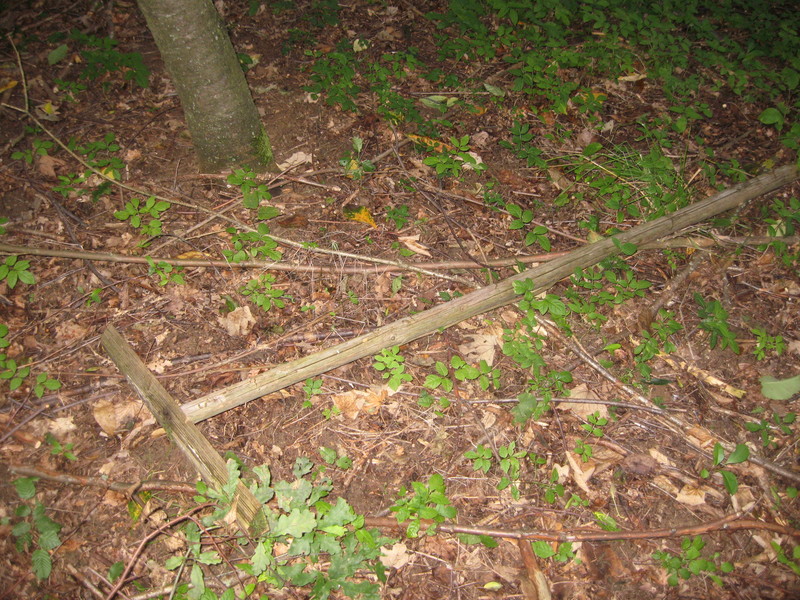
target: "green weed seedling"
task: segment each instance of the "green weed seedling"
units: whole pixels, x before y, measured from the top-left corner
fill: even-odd
[[[778,562],[788,567],[798,577],[800,577],[800,545],[793,546],[791,559],[787,556],[783,548],[779,543],[772,541],[771,545],[777,556],[776,558]]]
[[[123,209],[114,213],[114,217],[122,221],[128,221],[131,226],[140,230],[142,234],[149,238],[162,235],[162,224],[161,217],[162,213],[169,209],[171,205],[169,202],[158,200],[152,196],[142,203],[142,199],[134,198],[126,203]],[[146,217],[150,217],[149,221]]]
[[[730,348],[734,353],[738,354],[740,350],[735,334],[731,331],[727,321],[728,313],[717,300],[706,301],[699,293],[694,293],[694,300],[699,305],[698,316],[701,320],[699,327],[710,334],[709,341],[710,346],[713,350],[719,343],[721,349]]]
[[[474,471],[482,471],[485,475],[491,469],[493,462],[493,454],[491,449],[479,443],[475,450],[471,450],[464,453],[464,457],[472,461]]]
[[[317,379],[309,378],[304,381],[303,390],[305,395],[307,399],[310,399],[312,396],[317,395],[321,392],[323,381],[322,379]]]
[[[30,373],[30,366],[17,365],[15,360],[7,357],[5,353],[0,353],[0,376],[0,380],[5,380],[9,382],[9,391],[13,391],[19,388]]]
[[[9,332],[8,327],[4,324],[0,324],[0,349],[6,348],[10,345],[10,341],[6,339]]]
[[[790,426],[795,424],[797,419],[796,413],[790,412],[783,415],[773,414],[771,423],[766,419],[761,419],[758,423],[750,422],[745,422],[744,427],[748,432],[760,434],[763,448],[778,447],[773,437],[777,433],[784,436],[792,436],[794,433]],[[758,412],[763,412],[763,409],[759,409]]]
[[[359,180],[363,178],[366,173],[370,173],[375,171],[375,167],[373,163],[367,159],[362,158],[363,144],[363,139],[359,137],[352,137],[352,151],[347,153],[339,162],[342,167],[345,176],[354,180]]]
[[[670,354],[676,350],[675,344],[669,339],[683,327],[675,320],[674,313],[660,308],[657,318],[651,323],[649,331],[645,330],[640,333],[641,342],[633,350],[636,363],[640,373],[644,379],[649,379],[652,374],[652,368],[648,363],[659,354]]]
[[[333,449],[325,447],[320,447],[319,452],[321,457],[325,463],[331,466],[334,466],[342,470],[346,470],[352,467],[352,459],[351,459],[345,455],[340,455]]]
[[[669,575],[667,580],[670,586],[677,586],[681,580],[688,580],[693,576],[704,575],[718,585],[722,585],[722,578],[715,573],[719,572],[727,574],[734,570],[734,566],[728,562],[724,562],[718,567],[715,561],[720,556],[718,552],[707,558],[702,556],[702,551],[705,546],[705,542],[700,535],[693,538],[686,538],[682,539],[680,555],[665,551],[659,551],[652,554],[653,558],[660,562]]]
[[[13,483],[19,497],[23,502],[15,510],[13,519],[5,518],[3,524],[12,526],[11,531],[16,541],[17,552],[26,552],[32,548],[31,561],[32,570],[37,579],[42,580],[46,579],[50,576],[52,569],[51,553],[62,544],[58,534],[62,526],[47,516],[45,507],[39,502],[34,502],[37,478],[26,477],[17,479]]]
[[[151,257],[147,256],[148,268],[148,275],[156,274],[159,278],[159,286],[165,286],[169,283],[180,285],[184,285],[185,281],[182,272],[184,267],[180,266],[174,266],[164,261],[155,262]]]
[[[434,474],[429,477],[427,484],[420,482],[411,482],[413,494],[403,486],[398,495],[398,501],[389,509],[394,513],[399,524],[409,521],[406,531],[406,535],[411,538],[416,538],[421,532],[422,526],[421,519],[433,521],[422,533],[433,535],[436,529],[436,525],[447,519],[454,519],[457,513],[446,494],[444,480],[440,474]]]
[[[49,140],[35,139],[32,142],[32,148],[27,150],[20,151],[16,151],[10,156],[15,160],[24,160],[28,165],[32,164],[35,157],[44,156],[48,156],[48,153],[53,147],[55,143]]]
[[[280,211],[275,207],[267,205],[262,206],[262,203],[267,202],[273,198],[267,185],[258,183],[255,177],[255,173],[249,169],[235,169],[227,178],[227,184],[239,187],[243,197],[242,202],[245,207],[252,210],[258,210],[257,217],[260,220],[269,220],[279,215]]]
[[[435,414],[440,417],[444,415],[443,411],[447,409],[451,406],[451,401],[445,397],[435,397],[426,390],[423,390],[420,394],[417,402],[420,407],[425,408],[429,408],[435,405],[437,407],[434,411]]]
[[[34,394],[41,399],[46,391],[55,391],[61,388],[62,384],[59,380],[50,378],[46,372],[38,373],[34,387]]]
[[[227,232],[233,235],[231,239],[234,250],[222,250],[223,255],[229,262],[238,263],[251,259],[255,259],[262,257],[275,261],[279,261],[282,257],[282,253],[277,249],[278,245],[276,241],[269,237],[269,227],[264,223],[260,223],[256,226],[257,231],[243,232],[239,232],[234,228],[228,228]]]
[[[386,209],[385,221],[394,223],[395,229],[399,231],[405,227],[410,218],[408,206],[404,204]]]
[[[765,329],[761,328],[751,328],[750,331],[755,335],[756,342],[752,351],[757,360],[761,361],[765,359],[768,353],[773,353],[777,356],[781,356],[786,348],[785,341],[781,335],[773,336],[767,333]]]
[[[749,459],[750,453],[749,448],[744,444],[738,444],[734,450],[726,458],[724,448],[718,443],[716,443],[712,453],[714,471],[717,470],[722,477],[724,486],[730,495],[734,495],[738,490],[738,480],[736,476],[733,472],[718,468],[725,464],[733,465],[741,463]],[[712,474],[706,469],[702,469],[700,475],[705,479],[709,478]]]
[[[404,382],[408,382],[412,380],[412,375],[405,373],[405,359],[400,353],[399,345],[382,350],[382,352],[374,356],[373,368],[382,373],[383,379],[388,379],[387,385],[393,390],[397,391]]]
[[[68,460],[73,461],[77,460],[76,456],[72,451],[74,444],[72,443],[63,444],[49,432],[45,434],[45,441],[50,447],[51,456],[62,456]]]
[[[552,558],[559,562],[566,562],[575,559],[575,554],[572,548],[572,542],[567,542],[561,543],[554,549],[550,543],[540,540],[530,543],[535,554],[540,558],[545,559]]]
[[[509,226],[509,230],[520,230],[526,227],[533,219],[533,211],[529,209],[522,209],[519,205],[512,203],[507,203],[505,207],[513,219]],[[537,243],[545,252],[551,250],[551,244],[547,234],[549,230],[546,226],[538,225],[527,231],[524,238],[524,244],[527,246]]]
[[[548,480],[545,484],[539,484],[542,488],[544,492],[544,499],[549,504],[555,504],[559,498],[563,498],[565,495],[565,490],[564,485],[558,482],[559,478],[558,472],[556,468],[553,468],[550,473]]]
[[[105,37],[100,38],[85,34],[77,30],[72,30],[69,35],[69,40],[73,41],[86,48],[80,51],[83,67],[80,77],[91,80],[95,80],[109,73],[121,72],[125,81],[132,81],[143,88],[148,87],[150,72],[144,63],[141,53],[124,53],[117,50],[118,41]],[[69,54],[69,48],[67,44],[61,44],[49,53],[48,58],[49,65],[57,64]],[[61,41],[54,36],[50,41]]]
[[[592,446],[586,443],[582,440],[578,439],[575,446],[574,450],[577,455],[580,456],[581,460],[585,463],[589,461],[593,455],[593,450]]]
[[[292,297],[286,294],[284,290],[272,287],[276,281],[276,277],[269,273],[263,273],[258,278],[252,279],[244,286],[239,290],[242,295],[248,297],[258,306],[267,312],[273,308],[285,308],[285,300],[291,301]]]
[[[608,419],[600,416],[599,411],[587,416],[587,423],[581,425],[582,429],[594,437],[599,438],[603,437],[604,433],[602,428],[608,424]]]
[[[512,151],[517,158],[524,159],[528,167],[537,167],[544,170],[548,168],[547,162],[542,156],[543,151],[531,144],[534,138],[534,134],[530,129],[530,124],[515,121],[511,128],[512,141],[502,140],[498,142],[501,147]]]
[[[465,168],[480,172],[485,170],[486,166],[474,153],[470,152],[470,135],[465,135],[460,138],[454,137],[450,137],[450,142],[454,149],[452,152],[446,151],[442,151],[423,159],[423,163],[434,168],[438,176],[451,176],[458,177]]]
[[[792,196],[787,202],[782,199],[775,199],[770,207],[764,211],[763,219],[767,226],[767,232],[769,236],[778,238],[795,235],[800,228],[800,199]],[[789,246],[783,241],[777,240],[759,248],[763,250],[771,247],[775,253],[781,260],[784,266],[791,267],[800,261],[800,250],[794,253],[789,252]]]
[[[19,257],[15,255],[9,255],[0,266],[0,281],[5,281],[9,289],[14,289],[19,281],[29,285],[35,284],[35,277],[30,271],[30,262],[26,260],[19,260]]]
[[[516,449],[516,442],[512,441],[507,446],[498,446],[497,451],[499,460],[498,465],[501,472],[501,476],[496,488],[499,492],[509,488],[512,496],[517,501],[521,495],[518,486],[521,468],[521,461],[528,457],[536,464],[538,457],[525,451]],[[474,449],[464,453],[464,457],[472,461],[473,469],[487,474],[494,466],[494,457],[491,449],[481,444]]]

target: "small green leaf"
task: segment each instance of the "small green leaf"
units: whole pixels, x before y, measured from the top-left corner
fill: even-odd
[[[38,479],[31,477],[23,477],[15,480],[13,483],[21,499],[28,499],[33,498],[36,492],[35,484]]]
[[[777,108],[768,108],[763,111],[759,117],[759,120],[766,125],[775,125],[777,129],[781,129],[784,123],[784,116]]]
[[[770,376],[765,376],[760,379],[762,388],[761,393],[766,397],[773,400],[787,400],[796,394],[800,393],[800,375],[780,380]]]
[[[735,475],[729,471],[723,470],[719,472],[722,476],[724,484],[726,489],[730,495],[734,495],[738,490],[738,481]]]
[[[727,464],[738,464],[745,461],[749,459],[750,453],[749,448],[744,444],[738,444],[733,452],[728,456]]]
[[[68,45],[63,44],[52,50],[48,55],[47,59],[49,65],[53,65],[59,62],[65,58],[68,52]]]
[[[42,549],[36,549],[32,554],[32,566],[35,576],[40,580],[47,579],[50,575],[52,568],[52,563],[50,555],[48,552]]]
[[[109,580],[113,583],[121,576],[124,571],[125,565],[122,561],[118,561],[111,565],[108,571],[108,576]]]

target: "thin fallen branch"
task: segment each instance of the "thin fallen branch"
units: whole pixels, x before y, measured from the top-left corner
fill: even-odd
[[[797,178],[798,170],[795,165],[788,165],[744,183],[740,184],[664,217],[642,224],[616,236],[580,248],[554,260],[415,315],[409,316],[371,332],[309,356],[280,365],[253,378],[217,391],[183,405],[182,409],[192,421],[197,422],[309,378],[379,352],[384,348],[407,343],[441,329],[508,304],[519,298],[514,289],[514,283],[529,279],[534,282],[534,295],[543,292],[578,269],[586,268],[611,255],[619,254],[621,244],[640,245],[671,234],[735,207],[745,201],[778,188]]]
[[[559,531],[547,530],[515,530],[466,526],[449,524],[436,524],[437,531],[456,534],[486,535],[495,538],[523,540],[540,540],[554,542],[608,541],[667,538],[699,535],[715,531],[752,530],[766,530],[800,539],[800,530],[777,524],[742,518],[745,512],[739,511],[720,519],[688,526],[629,531],[606,531],[579,529]],[[364,521],[366,525],[374,527],[391,528],[406,527],[390,517],[368,518]],[[435,523],[427,520],[420,520],[424,527]]]
[[[137,482],[126,482],[112,481],[94,477],[80,476],[49,470],[19,465],[11,465],[7,468],[13,474],[25,477],[32,477],[64,484],[85,487],[95,487],[115,491],[129,496],[135,493],[146,491],[166,491],[170,492],[195,494],[197,491],[195,486],[184,482],[164,480],[148,480]]]

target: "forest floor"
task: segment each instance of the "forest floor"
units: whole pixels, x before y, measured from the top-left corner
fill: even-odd
[[[176,93],[135,2],[33,2],[0,11],[0,203],[2,263],[0,285],[0,598],[198,597],[249,597],[496,598],[800,598],[800,517],[796,375],[800,375],[800,184],[796,181],[651,247],[609,258],[560,282],[544,296],[520,301],[259,398],[199,423],[201,434],[250,481],[269,465],[274,530],[259,545],[226,521],[212,528],[193,466],[171,443],[99,343],[105,328],[113,325],[181,404],[426,310],[711,195],[798,158],[798,14],[780,3],[709,3],[688,15],[602,13],[591,3],[492,3],[397,2],[218,2],[273,146],[281,174],[201,174]],[[765,375],[783,382],[763,388]]]

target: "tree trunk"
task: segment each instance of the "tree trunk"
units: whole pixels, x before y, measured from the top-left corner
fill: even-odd
[[[210,0],[138,0],[138,4],[159,49],[167,70],[177,90],[202,171],[217,172],[231,166],[247,166],[257,170],[265,169],[273,161],[270,142],[261,122],[238,60],[224,25]]]

